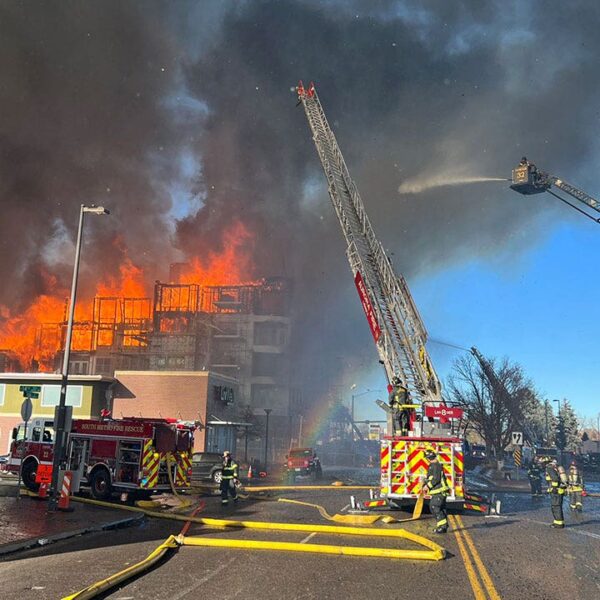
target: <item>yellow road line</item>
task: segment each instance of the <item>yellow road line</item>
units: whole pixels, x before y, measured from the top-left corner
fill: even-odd
[[[483,562],[468,531],[464,527],[462,519],[460,515],[456,515],[456,519],[462,530],[463,535],[471,552],[472,555],[487,592],[491,600],[501,600],[492,580]]]
[[[481,586],[474,568],[463,541],[459,532],[453,515],[447,517],[453,526],[453,532],[456,538],[461,556],[473,591],[475,600],[487,600],[484,592]]]

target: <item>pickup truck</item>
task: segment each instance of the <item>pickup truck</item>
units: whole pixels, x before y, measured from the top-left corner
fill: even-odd
[[[315,452],[312,448],[292,448],[286,458],[286,470],[287,478],[290,483],[294,482],[297,476],[310,476],[313,481],[322,478],[322,467],[320,461]]]

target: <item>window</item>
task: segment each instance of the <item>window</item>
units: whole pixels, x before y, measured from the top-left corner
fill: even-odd
[[[265,321],[267,322],[256,322],[254,325],[254,345],[280,346],[285,345],[287,326],[285,323]]]
[[[5,384],[0,384],[0,406],[4,405],[5,389],[6,388]]]
[[[40,442],[41,440],[41,427],[37,426],[33,428],[32,434],[32,438],[31,438],[33,442]]]
[[[57,406],[59,403],[61,385],[42,385],[42,391],[41,406]],[[83,386],[73,386],[69,385],[67,388],[66,400],[66,404],[75,407],[82,407],[82,398]]]
[[[252,376],[258,376],[275,377],[284,375],[284,355],[273,353],[264,353],[254,352],[252,356]]]
[[[44,429],[43,434],[42,441],[48,443],[54,443],[54,425],[52,421],[44,421]]]

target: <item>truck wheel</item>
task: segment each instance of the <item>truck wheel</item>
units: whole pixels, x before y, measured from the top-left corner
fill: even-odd
[[[37,461],[33,459],[29,459],[22,465],[21,474],[22,480],[25,486],[30,490],[34,492],[37,492],[39,488],[39,484],[35,483],[36,475],[38,465]]]
[[[223,470],[220,469],[216,470],[212,473],[211,478],[214,483],[220,484],[222,480],[222,471]]]
[[[101,500],[106,500],[110,498],[112,491],[111,480],[109,472],[105,468],[100,468],[93,472],[90,479],[90,487],[92,496],[96,499]]]

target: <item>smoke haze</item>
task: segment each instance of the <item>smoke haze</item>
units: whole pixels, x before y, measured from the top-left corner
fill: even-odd
[[[351,366],[321,359],[323,375],[359,367],[363,356],[375,357],[363,318],[344,256],[344,247],[303,112],[289,90],[298,80],[313,81],[378,236],[394,255],[395,267],[410,279],[474,256],[493,255],[515,230],[528,229],[530,235],[513,250],[538,242],[555,209],[551,203],[533,207],[502,185],[459,186],[448,183],[488,180],[486,174],[510,176],[510,170],[524,153],[548,170],[557,168],[585,188],[586,167],[595,156],[600,102],[597,72],[599,7],[589,2],[553,3],[541,12],[534,1],[375,2],[253,1],[229,3],[205,0],[198,2],[4,2],[0,8],[0,129],[1,275],[0,304],[15,312],[50,286],[67,289],[78,204],[94,202],[111,207],[111,219],[97,219],[86,231],[84,290],[93,291],[93,279],[116,272],[126,256],[143,270],[149,282],[166,276],[168,264],[220,248],[233,218],[243,222],[254,234],[246,249],[254,257],[255,276],[288,275],[295,281],[296,350],[302,358],[354,356]],[[398,194],[420,191],[418,203]]]

